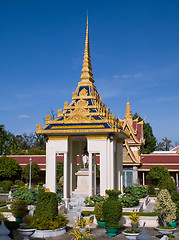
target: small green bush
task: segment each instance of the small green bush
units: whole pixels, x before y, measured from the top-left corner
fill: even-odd
[[[107,198],[104,196],[99,196],[95,195],[95,196],[86,197],[84,202],[86,206],[94,206],[99,202],[103,201]]]
[[[179,218],[179,201],[178,201],[176,202],[175,202],[177,209],[176,216],[178,220]]]
[[[129,186],[125,188],[124,191],[126,194],[129,194],[133,196],[138,199],[143,198],[147,196],[147,188],[145,186],[139,187]]]
[[[167,177],[169,178],[162,178],[159,182],[158,186],[160,190],[162,189],[166,189],[168,190],[170,194],[174,191],[176,191],[177,187],[175,182],[173,178],[171,177]]]
[[[11,187],[13,184],[13,182],[11,181],[3,181],[2,188],[3,192],[9,192],[11,188]]]
[[[156,195],[155,190],[154,184],[153,186],[152,184],[148,186],[147,191],[148,195]]]
[[[26,201],[24,200],[19,200],[21,199],[17,200],[16,200],[11,203],[11,210],[14,217],[19,218],[24,217],[28,210],[27,207],[28,205]]]
[[[25,186],[25,183],[20,180],[15,180],[15,183],[13,183],[19,187]]]
[[[106,190],[106,194],[110,195],[109,196],[105,202],[104,200],[103,207],[103,213],[105,222],[105,226],[108,227],[119,227],[119,221],[122,215],[122,207],[121,203],[118,198],[118,196],[120,193],[120,191],[116,190]]]
[[[96,214],[93,212],[95,211],[82,211],[81,214],[83,217],[87,217],[88,216]]]
[[[38,190],[31,188],[33,189],[23,188],[23,187],[19,189],[18,188],[16,192],[12,194],[13,199],[16,200],[20,199],[23,200],[27,200],[25,201],[29,204],[34,204],[37,200],[39,191],[42,191],[40,190],[38,188]],[[45,190],[41,190],[43,191]]]
[[[137,206],[139,203],[139,199],[135,197],[134,196],[129,194],[126,194],[124,195],[119,199],[123,207],[127,207],[125,208]]]
[[[172,201],[176,203],[177,202],[179,201],[179,192],[177,191],[173,191],[171,195]]]
[[[49,218],[47,219],[52,220],[58,216],[58,203],[56,194],[51,192],[43,192],[39,193],[36,206],[35,216],[38,218]]]
[[[99,221],[104,222],[103,207],[104,201],[100,201],[102,202],[98,202],[95,207],[94,212],[95,216],[98,222]]]
[[[36,217],[28,216],[26,219],[26,223],[29,227],[36,228],[39,230],[54,230],[60,228],[65,227],[68,222],[66,218],[63,214],[59,213],[53,220],[45,217]]]

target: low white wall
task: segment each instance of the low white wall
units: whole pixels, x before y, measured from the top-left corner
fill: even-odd
[[[145,221],[145,227],[155,227],[159,226],[158,223],[157,219],[159,218],[156,216],[140,216],[139,227],[142,227]],[[122,216],[121,220],[119,222],[120,226],[131,227],[131,221],[129,220],[129,216]]]

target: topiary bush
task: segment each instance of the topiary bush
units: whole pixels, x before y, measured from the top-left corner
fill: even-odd
[[[102,202],[98,202],[95,207],[94,212],[95,216],[98,222],[99,221],[104,222],[104,220],[103,207],[104,201],[100,201]]]
[[[166,189],[168,190],[170,194],[174,191],[176,191],[177,188],[174,178],[170,177],[166,178],[163,178],[159,181],[158,186],[160,190],[162,189]]]
[[[58,216],[58,203],[56,194],[51,192],[43,192],[39,193],[37,201],[35,213],[35,217],[40,218],[46,218],[51,220],[56,219],[54,218]]]
[[[17,200],[16,200],[11,203],[11,207],[12,215],[17,218],[22,218],[27,213],[28,209],[27,210],[28,205],[26,201],[24,200],[19,199]]]
[[[3,181],[2,186],[3,193],[4,192],[9,192],[11,188],[11,187],[13,184],[13,182],[11,181]]]
[[[172,201],[175,203],[179,201],[179,192],[177,191],[173,191],[171,194]]]
[[[156,195],[155,190],[155,189],[154,185],[150,184],[147,188],[147,191],[148,195]]]
[[[176,212],[177,210],[176,205],[172,200],[170,195],[167,189],[162,189],[159,193],[157,197],[157,199],[154,210],[157,212],[159,223],[160,224],[165,227],[167,226],[167,222],[170,223],[176,220]]]
[[[104,200],[103,207],[103,212],[105,224],[106,227],[119,227],[119,221],[122,215],[122,207],[121,203],[118,198],[118,196],[121,192],[117,190],[106,190],[106,194],[109,195],[109,196],[105,202]]]
[[[36,217],[28,216],[26,219],[26,223],[29,227],[33,228],[37,228],[39,230],[54,230],[56,229],[65,227],[68,222],[66,218],[63,214],[59,213],[53,220],[45,217]]]

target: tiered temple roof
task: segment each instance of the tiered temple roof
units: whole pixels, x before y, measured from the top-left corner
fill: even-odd
[[[115,118],[114,116],[101,100],[101,98],[94,83],[94,80],[92,70],[89,42],[88,20],[87,18],[86,38],[85,43],[85,47],[82,72],[81,76],[81,80],[78,84],[76,91],[72,95],[72,101],[69,105],[67,101],[64,104],[64,110],[60,109],[58,111],[57,118],[53,121],[49,113],[46,117],[46,124],[42,129],[41,124],[37,124],[37,134],[56,134],[60,135],[72,133],[117,133],[121,133],[127,136],[122,130],[121,124],[118,118]]]
[[[140,163],[140,153],[141,147],[144,143],[143,132],[143,121],[138,122],[138,118],[134,120],[132,115],[129,101],[128,99],[126,106],[126,110],[124,120],[120,120],[124,131],[128,131],[130,134],[130,138],[126,139],[125,140],[125,145],[123,149],[123,161],[124,165],[139,165]]]

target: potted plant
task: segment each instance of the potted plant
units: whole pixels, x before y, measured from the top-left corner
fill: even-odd
[[[138,212],[133,210],[134,211],[130,213],[129,220],[130,218],[132,228],[138,228],[140,217],[139,218],[139,213]]]
[[[76,219],[74,226],[74,228],[78,229],[80,232],[86,232],[90,225],[91,225],[91,221],[90,220],[86,218],[81,218],[83,219],[77,218],[79,219]]]
[[[103,204],[103,211],[105,223],[105,227],[107,232],[107,236],[111,237],[117,235],[117,231],[119,226],[119,221],[122,215],[122,206],[120,201],[119,200],[118,196],[121,192],[118,190],[106,190],[106,194],[109,196],[105,202]]]
[[[140,231],[139,229],[132,229],[130,230],[126,230],[121,233],[124,234],[127,239],[131,240],[135,240],[137,235],[141,232]]]
[[[174,202],[173,202],[169,193],[167,189],[162,189],[159,193],[157,197],[156,205],[155,206],[155,210],[157,213],[160,226],[156,228],[161,234],[165,235],[172,234],[176,228],[170,227],[167,226],[167,223],[170,223],[175,221],[176,217],[176,206]]]
[[[17,200],[16,200],[12,202],[11,207],[12,215],[16,218],[16,222],[17,222],[21,223],[22,221],[22,217],[25,216],[26,212],[27,214],[28,208],[27,209],[28,205],[26,201],[24,200],[19,200],[21,199]]]
[[[24,228],[19,228],[18,230],[21,236],[22,235],[24,238],[24,240],[29,240],[30,238],[29,237],[34,234],[34,233],[36,229],[27,227],[22,227]]]
[[[103,205],[104,201],[100,201],[102,202],[97,203],[94,210],[94,213],[98,223],[99,228],[100,227],[104,227],[105,225],[104,217],[103,212]]]
[[[82,231],[81,233],[79,230],[75,229],[74,228],[73,232],[72,232],[68,235],[72,235],[75,237],[72,239],[76,240],[75,239],[77,240],[78,239],[81,240],[79,239],[94,240],[95,238],[96,237],[92,234],[90,234],[89,230],[88,230],[84,232]]]
[[[28,216],[26,220],[27,225],[31,228],[36,228],[35,232],[33,235],[34,238],[39,238],[56,237],[66,233],[66,228],[65,228],[68,221],[64,215],[60,213],[58,213],[58,203],[56,194],[51,192],[41,192],[38,196],[35,214],[34,216]]]

